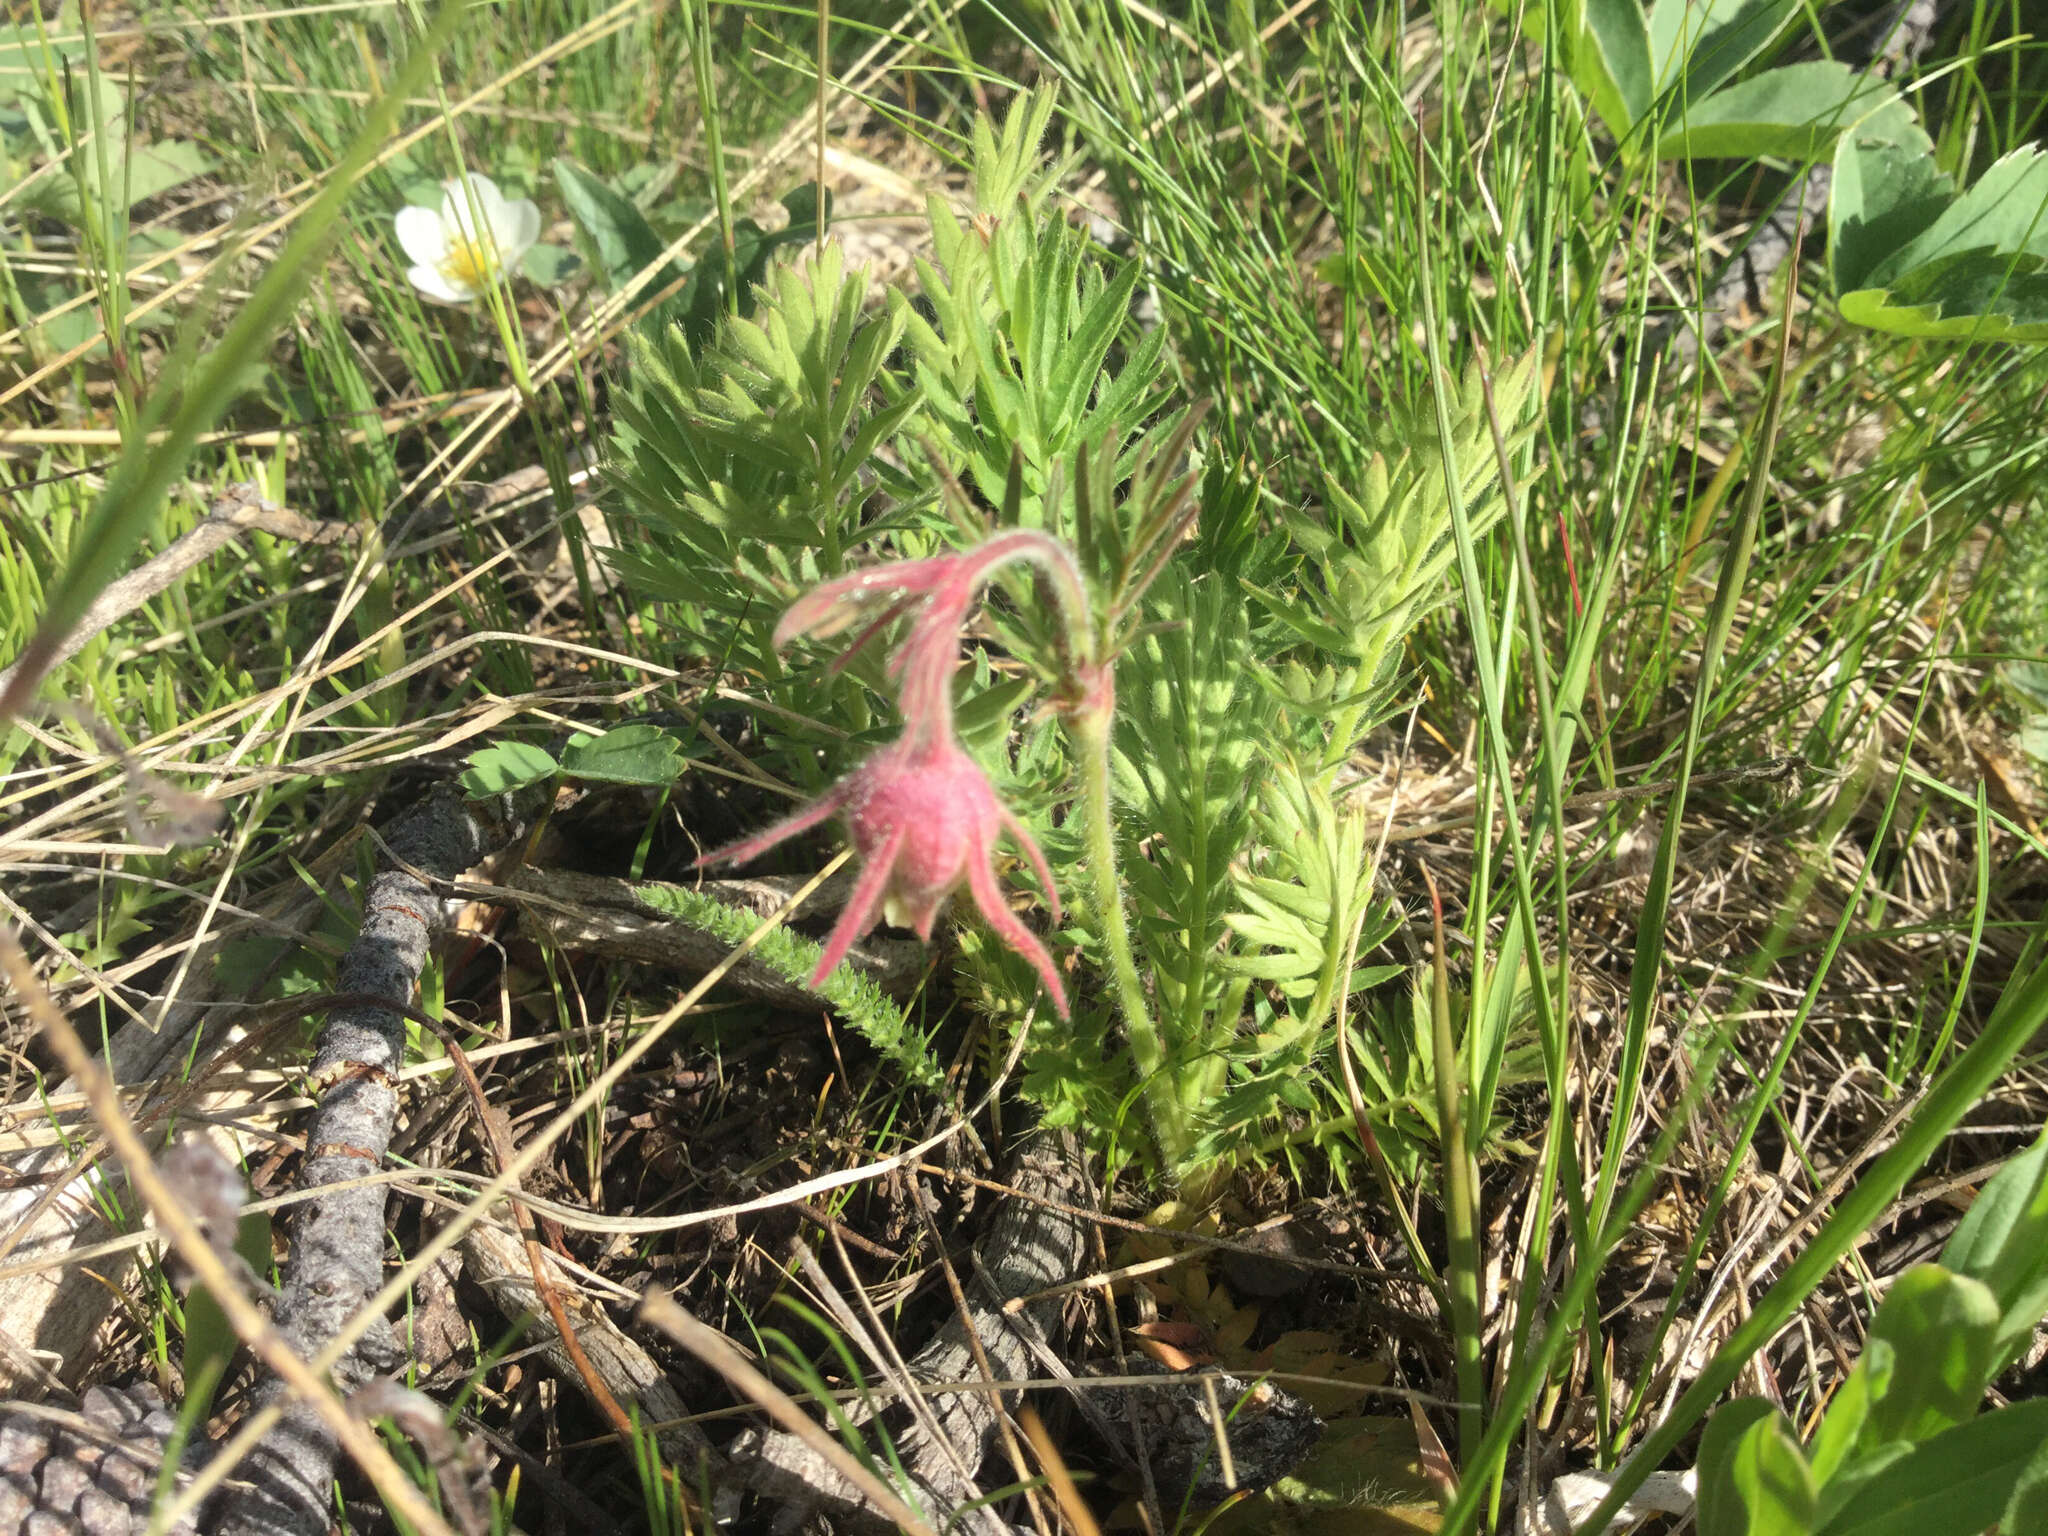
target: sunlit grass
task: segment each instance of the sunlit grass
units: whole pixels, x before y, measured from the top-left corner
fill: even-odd
[[[1736,1155],[1768,1135],[1820,1168],[1784,1101],[1822,1022],[1840,1027],[1904,1100],[1959,1060],[2025,938],[2011,865],[2041,852],[2027,813],[1984,788],[1984,763],[2025,707],[1988,691],[1994,665],[2043,633],[2015,622],[2001,560],[2019,520],[2041,514],[2043,361],[2036,350],[1887,340],[1841,322],[1811,259],[1693,366],[1665,323],[1719,268],[1756,168],[1691,177],[1615,154],[1540,41],[1541,16],[1473,8],[1138,6],[1055,0],[1037,6],[836,7],[827,135],[882,163],[957,160],[973,111],[1028,79],[1058,82],[1067,211],[1103,220],[1138,259],[1180,395],[1211,400],[1203,451],[1238,472],[1267,522],[1357,484],[1377,450],[1450,430],[1440,393],[1475,360],[1540,359],[1533,434],[1499,443],[1507,520],[1475,535],[1458,506],[1457,598],[1415,632],[1404,660],[1414,725],[1361,745],[1374,764],[1430,754],[1480,825],[1448,867],[1465,1147],[1496,1195],[1490,1125],[1540,1076],[1526,1208],[1511,1227],[1514,1323],[1484,1346],[1465,1318],[1455,1358],[1501,1394],[1463,1427],[1478,1484],[1500,1476],[1507,1409],[1536,1401],[1562,1344],[1535,1314],[1557,1262],[1576,1277],[1601,1456],[1621,1452],[1656,1416],[1650,1368],[1609,1382],[1594,1286],[1638,1184],[1645,1117],[1689,1107],[1667,1075],[1739,1044],[1740,1010],[1767,981],[1795,999],[1760,1049],[1706,1209],[1726,1203]],[[236,482],[342,532],[319,547],[253,532],[120,620],[52,672],[41,707],[0,741],[0,815],[44,862],[117,847],[137,881],[111,882],[40,960],[111,1028],[125,1011],[93,985],[245,885],[282,880],[397,775],[522,728],[536,740],[587,710],[641,709],[699,656],[606,571],[581,516],[633,328],[669,259],[682,271],[811,174],[815,12],[791,6],[530,1],[469,14],[404,100],[343,204],[312,212],[427,20],[413,5],[282,6],[239,21],[144,7],[136,25],[87,37],[69,10],[0,58],[9,193],[0,194],[0,659],[19,655],[59,593],[79,608],[105,580],[173,542]],[[557,266],[515,274],[492,309],[427,304],[407,281],[391,218],[466,169],[538,202]],[[1974,16],[1929,98],[1946,164],[1977,169],[2040,131],[2043,51]],[[89,715],[156,771],[232,796],[220,859],[139,838]],[[1315,1116],[1275,1126],[1259,1153],[1319,1193],[1357,1178],[1349,1112],[1325,1080]],[[553,167],[572,159],[640,212],[663,254],[629,272],[569,214]],[[132,203],[115,193],[105,143],[131,111],[135,134],[206,167]],[[1766,837],[1783,851],[1774,867],[1752,855],[1720,886],[1711,955],[1694,940],[1690,859]],[[301,293],[277,302],[278,253],[333,216]],[[277,322],[209,375],[221,338],[267,291]],[[553,991],[567,1084],[587,1082],[608,1056],[575,1054],[579,1016]],[[1648,884],[1611,897],[1623,848],[1656,848]],[[1824,1021],[1830,986],[1876,994],[1867,1020]],[[587,1119],[581,1174],[600,1184],[605,1105]],[[1389,857],[1379,879],[1412,918],[1421,886]],[[93,508],[134,488],[119,549]],[[1585,990],[1598,982],[1617,1005],[1588,1025]],[[1798,774],[1714,779],[1796,757]],[[1862,969],[1919,964],[1887,992]],[[1430,1202],[1439,1178],[1426,1159],[1405,1171]],[[69,182],[68,220],[34,193]],[[1601,1082],[1583,1086],[1589,1029]]]

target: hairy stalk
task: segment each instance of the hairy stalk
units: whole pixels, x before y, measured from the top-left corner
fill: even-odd
[[[1172,1170],[1182,1159],[1192,1141],[1188,1117],[1170,1074],[1165,1073],[1166,1043],[1152,1015],[1136,965],[1119,873],[1110,781],[1112,706],[1093,705],[1073,712],[1066,721],[1079,762],[1082,790],[1084,843],[1121,1014],[1164,1169]]]

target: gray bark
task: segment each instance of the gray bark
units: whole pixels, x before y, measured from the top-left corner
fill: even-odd
[[[1003,1303],[1072,1280],[1083,1261],[1085,1233],[1081,1220],[1035,1200],[1011,1198],[1002,1203],[982,1242],[976,1275],[963,1281],[969,1305],[964,1316],[957,1312],[907,1364],[912,1378],[930,1384],[983,1379],[967,1338],[972,1329],[997,1380],[1025,1379],[1032,1374],[1031,1336],[1003,1311]],[[979,1495],[971,1475],[986,1457],[996,1437],[998,1416],[1016,1394],[954,1393],[929,1398],[931,1417],[944,1444],[898,1408],[885,1416],[894,1447],[929,1507],[948,1512]],[[894,1529],[871,1508],[864,1495],[792,1434],[771,1430],[745,1432],[727,1452],[737,1475],[758,1491],[794,1509],[821,1509],[857,1531]],[[1040,1137],[1023,1150],[1010,1172],[1010,1182],[1027,1195],[1072,1206],[1086,1193],[1082,1155],[1075,1140],[1065,1134]],[[1049,1337],[1056,1329],[1061,1301],[1039,1301],[1027,1307],[1032,1334]],[[988,1511],[959,1516],[967,1530],[1005,1531],[1007,1527]],[[955,1459],[971,1474],[963,1479]]]
[[[347,1006],[330,1013],[317,1041],[312,1077],[317,1102],[299,1180],[302,1189],[352,1179],[381,1167],[397,1112],[396,1072],[403,1063],[405,1032],[401,1008],[411,1003],[432,935],[441,925],[441,899],[412,870],[446,881],[475,865],[504,831],[485,826],[486,811],[443,788],[392,823],[383,836],[390,853],[411,868],[385,867],[366,892],[362,928],[338,969],[337,990],[389,999],[394,1007]],[[273,1318],[287,1342],[304,1358],[318,1354],[382,1285],[388,1188],[375,1186],[336,1191],[305,1206],[292,1231],[291,1253]],[[215,1528],[223,1536],[320,1536],[328,1528],[336,1445],[308,1407],[295,1403],[258,1446],[241,1472],[247,1481],[227,1494]],[[332,1376],[345,1394],[400,1363],[401,1353],[388,1322],[381,1319],[339,1359]],[[280,1397],[283,1385],[272,1380],[260,1394],[265,1403]]]

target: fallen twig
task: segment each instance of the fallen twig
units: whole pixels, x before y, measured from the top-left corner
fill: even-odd
[[[1085,1179],[1077,1146],[1068,1136],[1049,1136],[1033,1142],[1020,1154],[1010,1179],[1019,1189],[1053,1203],[1027,1199],[1004,1202],[991,1223],[963,1306],[907,1364],[911,1378],[929,1384],[1028,1376],[1031,1353],[1019,1320],[1006,1315],[1005,1304],[1014,1297],[1035,1295],[1070,1277],[1083,1258],[1084,1221],[1068,1212]],[[979,1496],[970,1479],[994,1442],[1005,1398],[998,1392],[951,1393],[930,1405],[930,1416],[890,1415],[887,1427],[903,1467],[946,1508],[954,1508]],[[791,1505],[821,1507],[842,1519],[875,1523],[887,1513],[815,1451],[807,1438],[783,1429],[742,1435],[728,1451],[737,1473],[761,1492]],[[1036,1331],[1049,1335],[1055,1329],[1060,1302],[1040,1300],[1025,1308]],[[856,1412],[855,1423],[874,1416]]]
[[[287,1334],[260,1311],[208,1241],[197,1218],[177,1199],[157,1170],[106,1072],[85,1047],[67,1017],[49,1001],[12,932],[0,927],[0,965],[28,1005],[46,1041],[86,1092],[101,1128],[167,1239],[209,1292],[238,1336],[278,1379],[278,1392],[295,1396],[292,1415],[346,1449],[375,1484],[393,1512],[428,1536],[452,1536],[444,1522],[367,1428],[308,1365]],[[264,1528],[268,1534],[307,1526],[277,1524]],[[316,1504],[319,1523],[312,1532],[324,1532],[327,1520]]]
[[[440,898],[422,876],[446,881],[475,865],[508,829],[485,827],[483,807],[443,788],[392,824],[382,838],[392,857],[365,892],[363,924],[339,968],[339,991],[388,999],[388,1007],[354,1003],[331,1011],[318,1039],[310,1076],[317,1103],[298,1180],[303,1187],[340,1182],[380,1166],[396,1120],[398,1071],[404,1061],[404,1010],[411,1001],[432,933],[440,926]],[[277,1329],[300,1360],[318,1355],[382,1288],[388,1189],[373,1185],[332,1190],[305,1207],[293,1227],[291,1253],[276,1309]],[[217,1530],[224,1536],[276,1536],[287,1531],[317,1536],[326,1530],[336,1443],[330,1428],[303,1403],[292,1403],[248,1459],[247,1479],[229,1494]],[[399,1362],[399,1352],[388,1323],[380,1316],[334,1363],[335,1379],[350,1392]],[[282,1397],[286,1382],[276,1379],[263,1390],[266,1401]]]

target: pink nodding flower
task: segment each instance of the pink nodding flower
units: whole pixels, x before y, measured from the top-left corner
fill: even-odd
[[[1039,877],[1055,923],[1062,917],[1059,900],[1045,856],[1023,823],[1001,802],[987,776],[954,737],[950,686],[962,627],[980,588],[998,566],[1016,558],[1073,572],[1067,551],[1046,535],[1021,530],[996,536],[970,552],[883,565],[826,583],[793,603],[776,629],[777,645],[800,633],[832,634],[870,618],[837,661],[835,671],[892,619],[907,612],[916,615],[888,670],[898,681],[904,732],[811,804],[757,835],[705,855],[698,863],[745,862],[836,815],[843,814],[863,870],[809,982],[818,986],[887,906],[927,941],[941,908],[964,881],[988,926],[1036,969],[1062,1018],[1071,1016],[1064,986],[1048,951],[1008,906],[992,865],[995,843],[1005,830],[1016,840]]]

